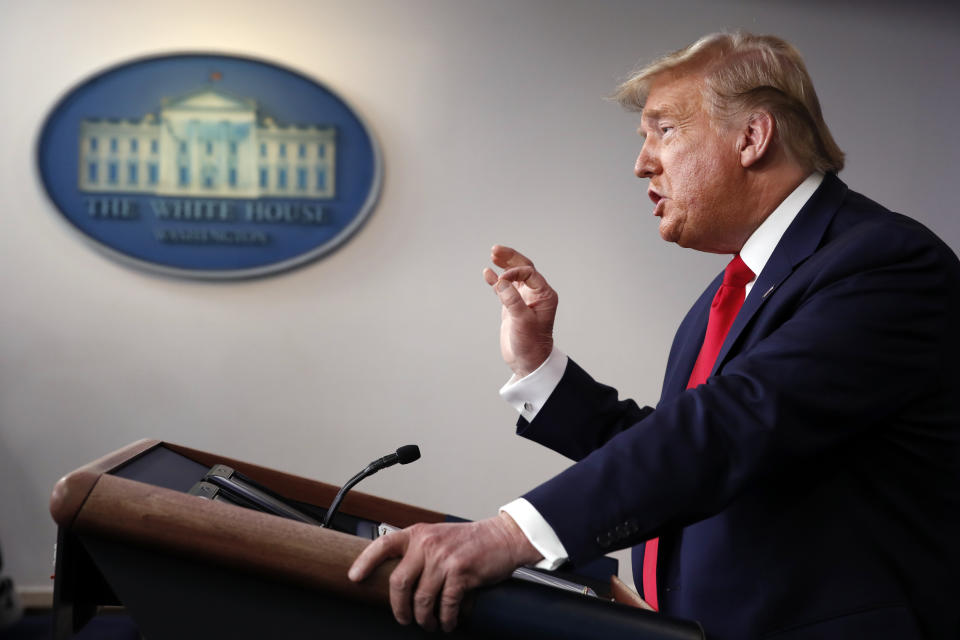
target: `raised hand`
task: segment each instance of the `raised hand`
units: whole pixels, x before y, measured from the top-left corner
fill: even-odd
[[[401,624],[409,624],[414,620],[426,630],[436,630],[438,622],[444,631],[451,631],[456,626],[461,602],[469,589],[501,580],[509,576],[517,567],[539,561],[542,557],[530,543],[510,516],[502,512],[498,516],[477,522],[464,523],[420,524],[378,538],[364,549],[350,568],[348,577],[355,582],[362,581],[381,563],[390,557],[403,557],[390,576],[390,602],[396,620]]]
[[[502,313],[500,338],[502,358],[518,377],[524,377],[539,367],[548,357],[553,347],[553,327],[559,296],[549,285],[530,260],[512,248],[497,245],[492,248],[491,259],[495,265],[504,269],[499,278],[491,268],[484,268],[483,275],[486,282],[491,285],[502,303]]]

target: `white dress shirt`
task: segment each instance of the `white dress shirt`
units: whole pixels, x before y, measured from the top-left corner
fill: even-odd
[[[803,181],[764,221],[747,240],[740,252],[740,257],[754,274],[760,274],[786,230],[804,205],[820,185],[824,177],[822,173],[814,172]],[[529,422],[531,423],[561,380],[569,358],[555,346],[547,359],[539,368],[522,378],[512,377],[500,390],[501,396]],[[528,500],[519,498],[500,508],[514,519],[533,546],[544,556],[543,560],[536,564],[536,568],[555,569],[569,558],[565,549],[552,528]],[[756,280],[756,276],[745,288],[748,297]]]

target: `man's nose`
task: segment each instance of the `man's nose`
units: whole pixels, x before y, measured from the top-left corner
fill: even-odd
[[[660,172],[659,163],[654,156],[649,152],[646,143],[641,150],[636,160],[634,172],[638,178],[650,178]]]

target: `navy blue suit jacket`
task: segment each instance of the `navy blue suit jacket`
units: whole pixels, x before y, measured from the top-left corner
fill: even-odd
[[[659,598],[662,613],[700,620],[709,638],[959,638],[960,632],[960,265],[954,252],[922,226],[851,191],[835,175],[828,175],[780,240],[733,324],[709,381],[693,390],[684,389],[705,333],[709,306],[723,274],[707,287],[680,325],[670,353],[661,398],[656,409],[619,400],[615,390],[594,381],[572,360],[556,390],[531,424],[521,419],[518,432],[579,462],[525,495],[553,527],[574,563],[635,544],[634,573],[641,585],[642,541],[660,535]]]

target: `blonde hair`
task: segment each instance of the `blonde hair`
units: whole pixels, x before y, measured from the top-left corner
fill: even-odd
[[[690,45],[673,53],[663,56],[636,72],[618,87],[612,98],[628,109],[642,111],[654,80],[664,74],[702,73],[704,78],[704,100],[715,123],[725,124],[734,117],[759,109],[768,111],[774,119],[776,132],[786,153],[795,161],[807,169],[825,172],[838,172],[844,167],[844,154],[834,140],[824,120],[813,85],[799,52],[785,40],[775,36],[759,36],[739,31],[732,33],[718,33],[707,35]]]

